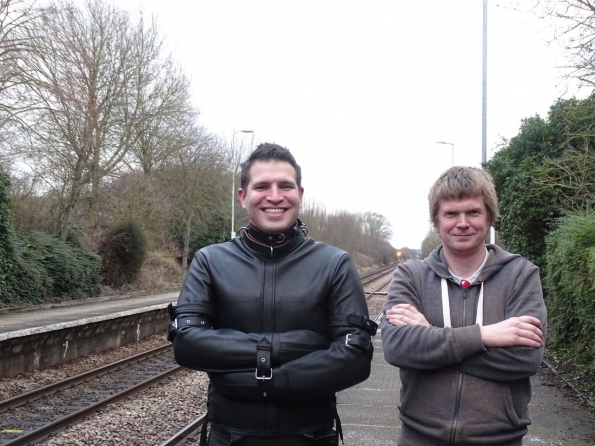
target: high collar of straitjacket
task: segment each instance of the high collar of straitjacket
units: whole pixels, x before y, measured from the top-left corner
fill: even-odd
[[[306,234],[305,225],[298,219],[294,225],[287,230],[283,232],[271,234],[263,232],[254,226],[251,221],[245,228],[244,236],[260,244],[275,248],[286,244],[297,237],[302,233]]]

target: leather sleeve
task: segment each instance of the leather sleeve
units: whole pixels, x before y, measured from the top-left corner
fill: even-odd
[[[211,382],[218,392],[228,397],[251,400],[274,401],[295,401],[306,400],[326,395],[332,394],[366,380],[370,373],[373,349],[371,341],[371,335],[366,329],[348,322],[344,324],[331,324],[330,321],[345,318],[350,314],[368,315],[366,302],[359,276],[348,254],[343,253],[337,264],[332,279],[330,296],[328,297],[330,341],[324,350],[317,350],[273,368],[271,378],[267,380],[257,380],[254,371],[239,371],[234,373],[210,374]],[[346,342],[347,335],[356,337],[362,342],[358,346]]]
[[[254,371],[256,367],[257,344],[263,336],[268,338],[272,346],[271,361],[274,366],[281,365],[328,346],[328,339],[323,335],[307,330],[295,330],[284,333],[246,333],[231,329],[213,329],[214,312],[213,289],[209,273],[208,262],[200,250],[196,255],[189,269],[178,300],[178,306],[173,309],[173,319],[179,321],[180,328],[172,330],[169,336],[173,340],[175,360],[178,364],[188,368],[209,372],[242,371],[249,371],[254,379]],[[191,323],[187,325],[185,317]]]

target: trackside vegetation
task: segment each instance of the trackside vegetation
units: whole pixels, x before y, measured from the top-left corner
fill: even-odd
[[[546,119],[536,116],[524,120],[518,135],[503,143],[498,152],[485,166],[492,176],[497,190],[502,218],[495,226],[503,245],[507,250],[521,254],[540,267],[549,320],[548,352],[565,363],[574,365],[576,379],[583,383],[584,390],[593,390],[595,386],[595,349],[593,342],[595,333],[595,97],[582,100],[570,99],[557,101],[550,109]]]
[[[10,200],[10,181],[8,176],[0,170],[0,306],[34,304],[67,300],[98,295],[101,291],[99,285],[100,257],[73,241],[63,242],[57,238],[41,232],[17,229],[12,226],[12,208]]]
[[[147,242],[146,237],[141,227],[134,220],[130,219],[122,223],[116,225],[107,232],[100,246],[99,253],[102,258],[102,273],[103,279],[106,284],[115,288],[120,288],[125,284],[134,282],[139,276],[145,255]]]
[[[595,212],[581,212],[561,219],[558,228],[549,234],[546,241],[547,250],[546,257],[547,261],[545,285],[548,292],[547,300],[552,334],[549,345],[556,351],[561,353],[565,359],[577,366],[577,374],[582,377],[589,377],[592,384],[595,373],[595,315]]]
[[[8,293],[8,282],[12,268],[12,252],[10,244],[11,234],[12,228],[11,223],[10,192],[10,178],[0,169],[0,306],[7,299]]]

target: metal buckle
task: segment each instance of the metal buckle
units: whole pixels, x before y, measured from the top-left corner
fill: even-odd
[[[259,370],[255,369],[255,376],[257,380],[271,380],[273,376],[273,370],[274,369],[270,368],[270,376],[258,376],[258,371]]]
[[[175,318],[172,322],[173,327],[176,329],[178,328],[177,318],[176,320]]]
[[[351,338],[352,334],[347,334],[346,337],[345,341],[345,345],[349,346],[350,344],[349,345],[350,336]]]

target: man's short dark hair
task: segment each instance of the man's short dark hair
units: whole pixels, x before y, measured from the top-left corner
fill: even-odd
[[[269,143],[260,143],[257,147],[250,155],[248,159],[241,164],[241,188],[245,191],[250,181],[250,169],[254,162],[259,161],[266,161],[273,160],[287,162],[293,167],[296,173],[296,183],[298,188],[301,188],[301,169],[293,156],[289,150],[277,144]]]

